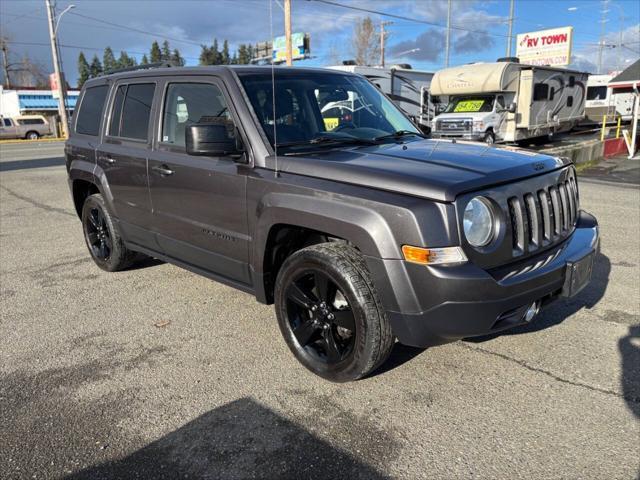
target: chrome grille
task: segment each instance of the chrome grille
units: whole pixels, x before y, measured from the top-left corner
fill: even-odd
[[[579,200],[575,179],[572,175],[566,180],[535,192],[527,192],[519,196],[513,196],[508,199],[509,213],[511,227],[513,255],[517,256],[533,251],[556,242],[568,236],[573,230],[577,219]]]

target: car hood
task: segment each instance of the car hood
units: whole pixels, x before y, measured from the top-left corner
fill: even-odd
[[[452,201],[460,194],[545,173],[561,168],[571,162],[563,159],[508,146],[486,146],[480,143],[442,140],[419,140],[402,144],[394,143],[362,147],[345,146],[339,149],[322,148],[317,151],[292,155],[278,155],[278,171],[326,179],[446,202]],[[268,157],[267,168],[275,168],[275,157]]]

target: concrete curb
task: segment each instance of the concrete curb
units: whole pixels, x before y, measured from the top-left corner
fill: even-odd
[[[542,153],[554,156],[565,157],[569,158],[573,163],[578,164],[604,159],[604,142],[599,140],[589,140],[580,143],[541,150]]]

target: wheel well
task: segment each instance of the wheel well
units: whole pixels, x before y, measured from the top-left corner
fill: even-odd
[[[25,132],[25,138],[28,138],[29,134],[34,133],[36,133],[39,137],[40,135],[37,131],[33,130],[32,130]]]
[[[74,205],[77,213],[79,217],[81,217],[83,205],[87,197],[91,195],[100,192],[96,185],[92,183],[85,180],[74,180],[72,188]]]
[[[334,235],[324,232],[294,225],[279,224],[271,227],[268,237],[265,249],[263,265],[263,277],[266,300],[268,304],[273,303],[275,282],[279,271],[283,263],[290,255],[303,248],[313,245],[330,241],[344,241],[343,239]]]

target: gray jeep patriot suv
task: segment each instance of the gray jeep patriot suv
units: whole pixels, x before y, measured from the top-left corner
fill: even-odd
[[[333,381],[352,381],[370,373],[385,361],[396,341],[418,347],[497,332],[532,321],[542,306],[559,297],[573,296],[588,283],[599,242],[597,219],[580,209],[575,167],[565,160],[513,148],[424,138],[414,124],[366,78],[344,72],[316,69],[223,66],[188,68],[149,68],[98,77],[85,83],[65,153],[71,191],[90,254],[100,269],[120,271],[147,254],[253,294],[259,302],[274,303],[281,334],[297,359],[312,372]]]

